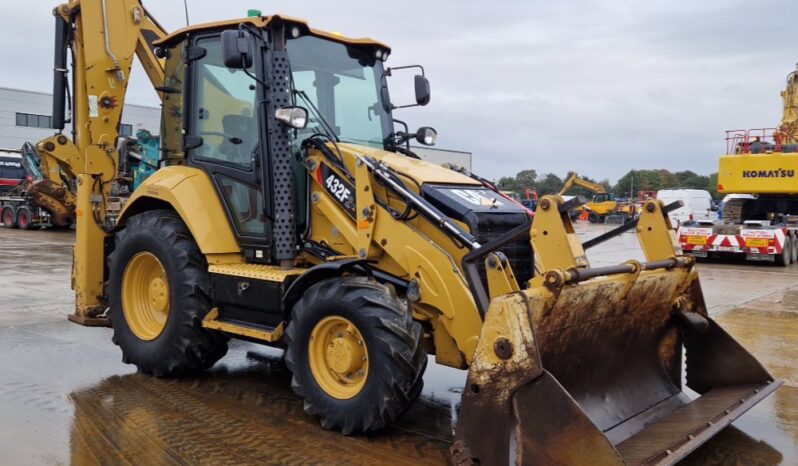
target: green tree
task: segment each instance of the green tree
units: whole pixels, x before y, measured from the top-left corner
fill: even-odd
[[[528,170],[523,170],[517,173],[515,178],[517,190],[521,191],[527,189],[531,189],[535,187],[537,178],[537,172],[533,169],[526,169]]]
[[[697,174],[691,171],[683,171],[674,173],[674,177],[676,178],[678,187],[694,189],[705,189],[709,182],[709,177]]]
[[[636,197],[638,191],[645,190],[649,190],[656,191],[665,187],[671,187],[676,181],[674,176],[668,170],[631,170],[621,177],[613,188],[613,192],[618,196],[626,197],[629,196]]]
[[[516,192],[518,187],[515,177],[502,177],[496,184],[499,189],[503,191],[507,191]]]
[[[539,195],[553,194],[558,192],[561,187],[563,183],[563,179],[552,173],[547,173],[537,182],[536,187]]]
[[[718,189],[718,173],[712,173],[707,177],[707,184],[705,188],[702,188],[707,190],[712,195],[713,199],[720,200],[722,196],[718,192],[717,187]]]

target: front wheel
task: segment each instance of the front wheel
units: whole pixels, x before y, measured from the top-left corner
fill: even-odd
[[[325,280],[309,288],[293,308],[291,321],[286,330],[286,364],[293,374],[292,389],[303,398],[306,413],[320,416],[323,428],[340,428],[344,434],[374,431],[386,426],[400,417],[411,405],[421,392],[427,359],[421,343],[421,326],[412,319],[412,313],[389,288],[370,279],[359,277],[341,277]]]
[[[109,278],[108,289],[110,308],[108,316],[113,328],[113,341],[121,348],[123,362],[136,365],[139,371],[157,376],[186,375],[210,367],[227,352],[227,338],[220,333],[204,329],[200,323],[211,309],[211,284],[206,261],[186,226],[173,211],[157,210],[133,216],[116,236],[115,249],[109,258]]]

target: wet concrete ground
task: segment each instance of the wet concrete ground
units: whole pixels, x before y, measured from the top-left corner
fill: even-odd
[[[133,367],[122,364],[119,349],[110,342],[111,330],[79,327],[65,320],[74,303],[69,284],[71,232],[0,230],[0,456],[0,464],[380,464],[444,464],[464,372],[429,364],[423,395],[402,420],[381,435],[347,437],[321,429],[317,421],[302,412],[302,402],[290,391],[290,375],[279,361],[279,352],[253,344],[233,341],[228,355],[210,371],[197,379],[160,380],[136,374]],[[687,458],[683,464],[754,465],[798,464],[798,265],[786,268],[740,263],[698,264],[710,313],[778,377],[786,382],[782,388]],[[641,256],[633,235],[625,235],[588,254],[594,265],[606,265]],[[580,225],[579,230],[586,238],[600,233],[604,227]]]

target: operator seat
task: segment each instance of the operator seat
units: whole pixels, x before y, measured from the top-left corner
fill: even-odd
[[[229,161],[238,164],[248,166],[251,160],[253,150],[258,141],[258,135],[256,119],[252,117],[244,115],[229,114],[222,117],[223,132],[236,138],[241,142],[231,140],[231,138],[227,138],[219,145],[219,151],[227,157]]]

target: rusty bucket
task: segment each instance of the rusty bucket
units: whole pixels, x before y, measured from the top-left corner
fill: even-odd
[[[780,386],[756,359],[708,317],[698,278],[690,260],[631,265],[547,274],[546,285],[494,298],[489,307],[465,391],[451,455],[455,464],[638,465],[665,465],[674,464]],[[694,393],[684,391],[682,361],[686,361],[686,384]]]

